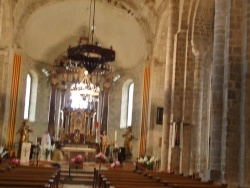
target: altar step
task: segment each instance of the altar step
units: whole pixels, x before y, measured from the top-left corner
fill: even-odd
[[[80,169],[72,169],[70,173],[69,172],[68,170],[62,169],[61,172],[61,184],[67,184],[88,185],[92,185],[93,183],[93,178],[94,174],[93,171],[88,171]]]

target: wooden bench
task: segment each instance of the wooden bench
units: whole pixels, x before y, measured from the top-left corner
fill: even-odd
[[[0,183],[0,187],[11,187],[11,188],[15,187],[22,188],[22,187],[29,188],[50,188],[51,186],[47,183],[44,181],[44,182],[28,181],[2,181],[1,179]]]
[[[193,176],[183,176],[183,174],[178,175],[172,174],[174,173],[158,172],[150,172],[146,175],[149,176],[160,179],[165,183],[163,184],[176,188],[181,187],[185,187],[189,188],[194,187],[215,188],[224,188],[228,186],[226,185],[221,185],[213,184],[213,181],[204,181],[202,182],[200,178],[193,178]]]
[[[145,187],[145,185],[152,187],[166,187],[163,183],[146,177],[141,174],[137,173],[133,171],[119,170],[110,170],[96,171],[95,169],[94,174],[94,180],[93,187],[109,187],[113,186],[114,187],[120,187],[118,186],[125,187],[129,187],[127,188],[134,187]]]
[[[4,169],[0,174],[0,187],[24,187],[35,188],[45,187],[58,188],[60,177],[60,170],[56,168],[52,167],[44,167],[24,166],[18,166],[14,168],[10,168],[6,166]]]
[[[132,188],[149,186],[150,187],[158,187],[181,188],[199,188],[197,187],[204,188],[223,188],[228,187],[225,185],[219,185],[215,184],[211,181],[204,182],[199,178],[192,178],[192,176],[183,176],[183,174],[175,175],[177,174],[162,172],[151,172],[146,173],[134,171],[116,170],[103,170],[99,171],[94,168],[94,178],[93,187],[96,188],[102,187],[107,188],[111,187],[120,188]]]

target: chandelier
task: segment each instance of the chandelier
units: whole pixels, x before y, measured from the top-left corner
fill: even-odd
[[[111,45],[110,49],[106,48],[102,48],[100,44],[96,40],[94,43],[95,21],[95,1],[91,0],[90,2],[90,20],[92,16],[92,26],[90,26],[90,21],[89,24],[89,36],[87,37],[80,37],[79,42],[78,40],[78,45],[74,47],[69,46],[67,50],[67,61],[68,59],[72,65],[77,66],[82,66],[86,68],[89,74],[90,74],[97,68],[103,68],[107,62],[111,62],[115,60],[115,52],[112,48],[112,46]],[[93,8],[92,7],[92,2],[94,3]],[[91,15],[92,11],[94,15]]]
[[[100,93],[104,87],[105,80],[108,76],[112,78],[114,83],[120,76],[114,73],[115,69],[109,63],[115,60],[115,51],[110,46],[110,49],[101,47],[97,40],[94,41],[95,23],[95,0],[90,0],[90,20],[92,17],[92,26],[90,21],[89,24],[89,29],[88,36],[84,35],[79,38],[78,45],[73,47],[69,46],[66,52],[57,57],[54,62],[52,69],[48,70],[47,69],[43,69],[44,74],[48,77],[48,81],[55,85],[60,89],[69,91],[71,93],[70,100],[74,107],[72,108],[83,108],[78,106],[83,106],[84,109],[89,107],[92,103],[98,102]],[[83,105],[79,104],[82,103]]]
[[[94,103],[98,102],[99,98],[99,94],[100,90],[99,86],[96,85],[91,82],[89,78],[88,72],[86,69],[84,72],[84,76],[81,82],[77,82],[72,84],[70,89],[71,95],[71,100],[70,98],[71,104],[71,106],[70,107],[74,109],[75,108],[85,109],[94,110]]]
[[[86,69],[84,72],[84,77],[83,79],[80,83],[76,83],[71,86],[71,92],[78,92],[85,100],[88,97],[98,97],[99,95],[100,90],[99,86],[96,85],[90,82],[88,75],[88,71]]]

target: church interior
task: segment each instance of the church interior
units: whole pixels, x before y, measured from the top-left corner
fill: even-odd
[[[21,159],[24,145],[29,146],[31,154],[37,146],[42,145],[44,133],[49,132],[51,141],[60,143],[65,153],[84,152],[88,161],[95,161],[95,155],[103,154],[107,157],[116,153],[115,157],[122,158],[120,162],[137,163],[147,157],[155,160],[153,171],[179,174],[199,178],[203,181],[212,181],[216,184],[243,188],[250,187],[250,115],[250,68],[250,0],[1,0],[0,1],[0,153],[5,150]]]

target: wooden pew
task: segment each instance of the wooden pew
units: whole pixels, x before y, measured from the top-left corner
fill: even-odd
[[[52,167],[44,167],[24,166],[18,166],[15,168],[5,168],[5,170],[0,173],[1,174],[0,179],[0,187],[27,187],[31,188],[36,187],[46,187],[57,188],[59,184],[60,176],[60,169],[59,169]]]
[[[37,175],[28,175],[28,176],[21,174],[6,174],[2,173],[0,177],[0,185],[4,183],[7,181],[12,183],[7,183],[13,185],[12,181],[13,182],[19,182],[23,183],[23,182],[27,183],[32,182],[38,182],[42,183],[42,185],[49,185],[49,187],[56,187],[54,183],[54,179],[50,178],[49,176]]]
[[[193,187],[214,188],[224,188],[228,186],[224,185],[221,185],[213,184],[213,181],[210,181],[202,182],[200,178],[191,178],[194,176],[190,176],[176,175],[171,173],[161,172],[150,172],[146,175],[148,176],[152,176],[152,177],[161,179],[165,184],[166,185],[176,188],[180,187],[180,188],[184,187],[189,188]]]
[[[41,175],[43,174],[44,176],[49,175],[50,179],[53,179],[54,181],[53,185],[56,185],[53,187],[58,187],[60,180],[60,169],[53,167],[41,167],[43,166],[36,167],[24,166],[20,166],[23,168],[17,168],[16,171],[26,171],[24,172],[30,171],[33,175],[33,173],[37,173],[37,174]]]
[[[98,177],[97,179],[97,174],[95,170],[94,179],[95,183],[94,181],[93,187],[102,187],[107,188],[112,186],[115,187],[125,187],[129,188],[136,187],[143,187],[147,186],[152,187],[168,187],[164,185],[164,183],[146,177],[141,174],[132,171],[118,170],[102,170],[104,171],[99,171]]]
[[[15,188],[13,187],[25,188],[23,187],[28,188],[50,188],[50,185],[44,181],[45,182],[29,181],[2,181],[1,179],[0,183],[0,187],[8,187]]]
[[[96,188],[102,187],[107,188],[111,187],[120,188],[132,188],[149,186],[150,187],[158,187],[181,188],[224,188],[228,186],[224,185],[220,185],[214,184],[212,181],[202,182],[201,179],[195,179],[190,176],[177,175],[172,173],[160,172],[150,172],[148,173],[136,172],[120,170],[103,170],[99,171],[94,168],[94,178],[93,187]]]

